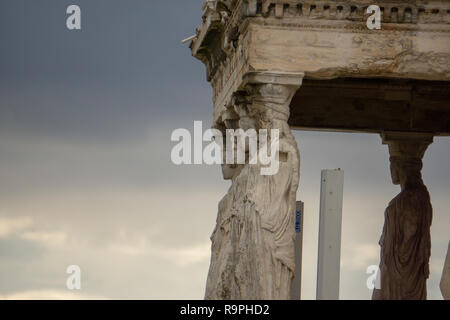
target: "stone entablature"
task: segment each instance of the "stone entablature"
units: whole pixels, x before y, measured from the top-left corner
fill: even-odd
[[[402,0],[385,0],[321,1],[281,0],[205,0],[203,6],[203,23],[197,30],[197,38],[194,42],[192,48],[195,55],[209,31],[218,31],[222,38],[225,51],[231,43],[235,45],[241,28],[242,21],[249,17],[255,17],[268,18],[273,17],[285,19],[290,19],[294,18],[297,22],[310,20],[339,21],[350,21],[353,29],[358,26],[357,22],[365,23],[368,17],[366,10],[369,6],[375,4],[380,7],[382,14],[382,22],[396,25],[400,24],[423,25],[429,24],[438,25],[450,24],[450,1],[446,0],[434,1]],[[438,26],[434,26],[433,31],[449,31],[448,27],[442,30]],[[421,28],[409,26],[409,29],[421,30]],[[389,25],[387,29],[398,27]]]
[[[232,94],[243,87],[245,75],[249,72],[274,72],[284,74],[305,74],[305,78],[316,79],[328,79],[342,77],[400,78],[424,80],[450,80],[450,1],[390,1],[358,0],[350,1],[236,0],[227,1],[205,1],[203,7],[203,23],[197,30],[197,35],[191,44],[192,54],[206,64],[208,79],[212,84],[214,101],[214,120],[219,121],[220,116],[231,102]],[[372,4],[378,4],[383,11],[382,30],[369,30],[366,25],[367,14],[365,9]]]

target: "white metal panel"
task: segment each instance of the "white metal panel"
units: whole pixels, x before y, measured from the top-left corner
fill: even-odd
[[[319,225],[319,239],[318,262],[317,289],[317,300],[339,300],[340,270],[341,236],[342,216],[344,171],[339,170],[323,170],[321,178],[320,218]]]

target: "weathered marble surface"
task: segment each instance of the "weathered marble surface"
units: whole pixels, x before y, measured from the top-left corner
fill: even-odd
[[[212,255],[206,290],[205,299],[289,299],[295,265],[294,254],[296,193],[299,181],[299,153],[296,142],[287,123],[289,116],[289,104],[294,94],[300,85],[303,75],[298,75],[294,80],[292,76],[264,74],[258,74],[248,78],[245,92],[240,92],[239,97],[235,97],[233,109],[224,113],[215,127],[225,129],[278,129],[280,133],[280,168],[276,175],[261,175],[261,165],[247,165],[224,166],[224,178],[232,180],[232,185],[225,197],[220,201],[216,228],[212,236]],[[274,83],[266,83],[268,76]]]
[[[431,253],[431,240],[430,229],[432,221],[432,208],[429,193],[422,180],[421,172],[422,168],[422,159],[427,148],[433,139],[430,135],[418,135],[393,133],[383,135],[383,142],[389,145],[392,178],[393,183],[401,186],[401,192],[390,203],[385,213],[385,223],[380,241],[381,251],[381,261],[380,265],[381,279],[381,289],[374,289],[373,300],[425,300],[427,296],[426,280],[429,276],[429,261]]]
[[[280,128],[284,134],[281,140],[285,159],[278,174],[272,177],[261,177],[257,169],[249,166],[223,167],[224,177],[232,180],[232,186],[220,205],[216,229],[213,235],[212,257],[206,293],[208,299],[232,299],[287,298],[292,277],[293,249],[293,228],[288,227],[295,211],[295,193],[298,184],[299,160],[297,147],[290,133],[288,123],[290,99],[301,84],[300,78],[312,79],[355,78],[361,77],[450,81],[450,1],[438,0],[380,0],[376,2],[384,10],[382,30],[369,30],[366,26],[365,8],[374,2],[369,0],[340,0],[327,2],[311,0],[204,0],[202,22],[191,45],[192,54],[204,63],[213,89],[215,127],[220,129],[249,127],[260,128]],[[415,179],[413,189],[407,183],[403,185],[404,190],[387,210],[387,221],[383,239],[382,267],[387,275],[384,288],[378,297],[383,299],[424,298],[429,255],[429,226],[431,222],[431,207],[426,189],[420,179]],[[398,169],[402,172],[402,178],[416,176],[417,170],[409,171],[409,161],[401,160]],[[403,232],[412,241],[402,244],[397,241]],[[413,289],[408,281],[418,281]]]

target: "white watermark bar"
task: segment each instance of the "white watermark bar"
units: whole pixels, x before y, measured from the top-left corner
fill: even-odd
[[[171,136],[171,142],[179,142],[172,148],[171,155],[171,161],[176,165],[221,165],[225,164],[230,165],[261,165],[261,175],[274,175],[278,173],[279,169],[279,129],[261,129],[257,131],[254,129],[245,130],[241,129],[227,129],[224,133],[217,129],[209,129],[203,132],[203,123],[200,121],[194,121],[193,136],[188,129],[181,128],[174,130]],[[204,149],[204,143],[208,144]]]

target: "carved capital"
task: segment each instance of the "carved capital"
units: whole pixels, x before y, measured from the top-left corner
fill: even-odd
[[[421,177],[422,164],[422,160],[426,150],[433,141],[433,134],[415,133],[393,132],[384,132],[382,136],[383,143],[389,146],[392,179],[394,184],[400,184],[404,190],[406,184],[423,184]]]
[[[428,147],[433,141],[433,134],[421,133],[388,132],[384,132],[382,135],[382,139],[383,143],[389,146],[390,157],[401,158],[422,159]]]
[[[252,128],[257,130],[262,129],[281,129],[280,122],[287,123],[290,113],[289,109],[292,98],[301,85],[304,73],[279,73],[257,72],[250,72],[243,76],[242,90],[237,91],[232,95],[231,104],[223,110],[218,120],[219,123],[225,123],[230,120],[238,120],[238,127],[246,130]]]
[[[304,75],[303,73],[298,73],[292,74],[282,73],[250,72],[245,75],[243,79],[243,83],[246,88],[248,95],[251,97],[252,105],[255,110],[262,109],[266,114],[270,118],[284,121],[288,121],[289,115],[290,114],[289,109],[290,103],[294,95],[301,85]]]

